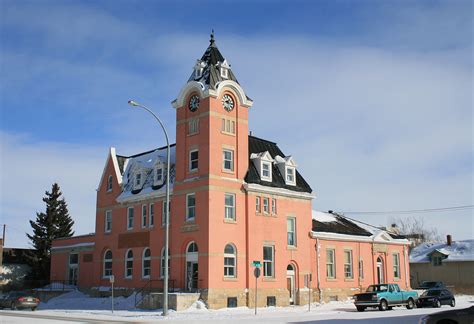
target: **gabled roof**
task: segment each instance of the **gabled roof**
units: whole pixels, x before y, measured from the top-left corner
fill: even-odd
[[[228,78],[223,78],[220,73],[219,66],[217,65],[224,63],[226,60],[220,52],[215,43],[214,37],[214,33],[211,33],[210,44],[201,58],[201,62],[205,63],[203,71],[201,77],[196,77],[194,70],[187,82],[196,81],[200,82],[205,86],[211,89],[215,90],[218,83],[225,80],[230,80],[234,81],[238,83],[237,79],[230,68],[228,70]]]
[[[368,237],[375,234],[363,228],[357,224],[345,218],[340,216],[313,210],[312,217],[312,231],[317,232],[323,232],[343,234],[351,235],[364,236]]]
[[[470,261],[474,261],[474,240],[463,240],[461,241],[453,241],[450,246],[446,242],[430,243],[424,243],[412,249],[410,253],[410,263],[423,263],[430,262],[430,257],[434,254],[439,254],[447,257],[442,262]]]
[[[266,140],[249,135],[248,137],[249,159],[249,168],[245,178],[246,183],[257,184],[270,187],[287,189],[293,191],[311,193],[312,189],[298,171],[296,170],[296,186],[287,185],[277,166],[272,163],[272,181],[262,181],[260,177],[257,169],[250,158],[253,154],[257,154],[268,151],[273,160],[278,155],[282,157],[286,156],[282,152],[278,147],[277,144]]]

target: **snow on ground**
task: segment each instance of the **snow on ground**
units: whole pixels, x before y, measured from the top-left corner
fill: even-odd
[[[51,316],[58,316],[58,320],[65,319],[77,319],[101,321],[144,322],[155,321],[172,322],[207,323],[211,322],[220,323],[322,323],[320,322],[335,324],[346,323],[381,323],[385,324],[412,323],[418,323],[419,318],[424,315],[452,308],[444,305],[441,309],[428,308],[408,310],[404,307],[397,307],[390,311],[382,312],[374,309],[363,312],[357,312],[351,300],[319,304],[315,303],[310,306],[312,311],[308,312],[308,306],[272,307],[258,308],[256,316],[253,309],[244,307],[208,310],[202,301],[198,301],[185,311],[177,312],[170,309],[169,316],[165,317],[161,316],[161,310],[146,311],[134,308],[134,295],[127,298],[119,297],[114,299],[115,313],[111,314],[111,298],[93,298],[76,291],[51,299],[48,303],[41,303],[37,312],[20,311],[15,313],[27,314],[32,318],[39,318]],[[474,296],[456,295],[457,303],[456,308],[464,308],[474,305]],[[8,316],[2,316],[5,320]]]

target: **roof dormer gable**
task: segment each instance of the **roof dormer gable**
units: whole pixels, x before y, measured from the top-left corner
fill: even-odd
[[[223,62],[219,62],[218,61],[217,66],[220,72],[220,76],[225,79],[227,79],[229,78],[229,74],[228,72],[230,68],[230,66],[227,61],[225,58]]]
[[[279,170],[285,181],[285,184],[288,185],[296,186],[296,169],[297,165],[292,156],[282,157],[278,155],[275,158],[275,163],[277,166]]]
[[[201,60],[198,59],[194,67],[194,80],[197,80],[201,78],[203,74],[203,72],[206,66],[207,65],[205,61]]]
[[[162,185],[164,182],[165,173],[165,169],[166,163],[164,163],[161,159],[157,159],[153,169],[153,185],[156,186]]]
[[[265,152],[256,153],[252,153],[250,157],[256,168],[261,180],[264,181],[272,182],[272,165],[274,161],[274,160],[271,155],[268,151],[263,151]]]

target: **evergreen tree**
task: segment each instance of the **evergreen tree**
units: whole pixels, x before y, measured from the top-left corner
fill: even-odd
[[[50,263],[51,259],[50,255],[52,242],[56,238],[69,237],[73,235],[72,227],[74,223],[68,212],[67,204],[62,196],[59,185],[54,182],[51,192],[46,191],[45,196],[43,200],[46,204],[46,212],[37,213],[35,221],[29,220],[33,230],[33,235],[27,234],[27,236],[30,240],[32,245],[35,249],[31,256],[32,275],[33,279],[50,280]]]

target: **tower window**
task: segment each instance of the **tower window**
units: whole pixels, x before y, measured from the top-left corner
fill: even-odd
[[[198,169],[198,159],[199,157],[198,150],[191,150],[189,153],[189,171],[197,171]]]
[[[194,193],[190,193],[192,194],[187,194],[186,199],[187,212],[186,213],[186,220],[194,220],[195,218],[196,199]]]
[[[234,169],[234,157],[233,159],[234,152],[233,150],[225,149],[223,151],[223,169],[226,171],[233,171]]]
[[[113,179],[112,175],[109,175],[107,183],[107,192],[113,191],[112,190]]]
[[[188,135],[190,135],[197,134],[199,131],[199,119],[196,118],[188,122]]]
[[[235,194],[230,193],[226,193],[225,196],[225,219],[231,220],[235,220]]]
[[[221,128],[221,132],[234,135],[236,131],[235,122],[236,121],[226,118],[222,118]]]

